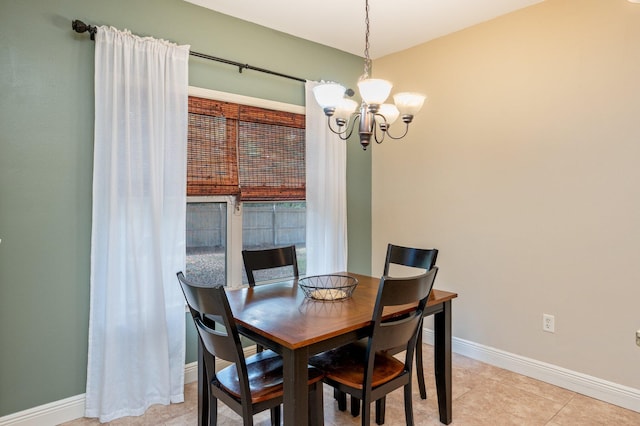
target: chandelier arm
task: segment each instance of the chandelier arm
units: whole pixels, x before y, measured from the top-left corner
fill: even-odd
[[[350,124],[346,125],[349,130],[348,134],[346,136],[343,140],[346,140],[350,138],[353,132],[356,127],[356,122],[360,123],[359,122],[361,117],[360,114],[355,114],[352,120],[350,120]]]
[[[346,140],[350,138],[354,130],[356,121],[359,121],[360,114],[356,114],[350,122],[345,126],[344,130],[338,130],[343,126],[339,126],[339,129],[337,130],[334,129],[331,124],[331,117],[327,117],[327,124],[330,131],[335,134],[338,135],[341,140]]]
[[[405,131],[404,132],[401,136],[397,136],[397,137],[390,134],[389,130],[386,131],[387,135],[392,139],[397,140],[404,138],[408,133],[409,127],[409,123],[406,123]]]
[[[330,131],[335,134],[340,136],[344,135],[347,131],[348,130],[348,126],[346,126],[344,130],[341,130],[339,129],[343,126],[338,126],[338,130],[335,130],[332,125],[331,122],[331,116],[328,116],[327,119],[327,124]]]
[[[378,126],[376,126],[376,121],[374,115],[373,129],[374,139],[377,144],[381,144],[384,140],[387,132]],[[382,115],[378,114],[375,115],[378,116],[382,117],[384,123],[386,123],[386,121]],[[380,132],[382,136],[379,139],[378,132]]]

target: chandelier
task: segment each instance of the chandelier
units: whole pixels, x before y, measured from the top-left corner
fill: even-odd
[[[382,143],[386,136],[392,139],[402,139],[408,132],[409,125],[412,121],[415,114],[422,108],[425,98],[423,94],[406,92],[394,94],[393,98],[395,104],[385,103],[391,92],[392,84],[388,80],[370,78],[371,62],[369,55],[369,1],[365,0],[365,23],[366,27],[364,56],[364,72],[357,83],[362,101],[358,109],[358,103],[348,97],[353,96],[354,92],[337,83],[332,82],[320,84],[313,89],[315,98],[327,117],[327,122],[329,129],[343,140],[347,140],[352,134],[358,122],[360,143],[365,151],[371,142],[372,137],[378,144]],[[400,116],[405,125],[403,135],[393,136],[390,132],[390,127]],[[331,124],[334,117],[335,127]]]

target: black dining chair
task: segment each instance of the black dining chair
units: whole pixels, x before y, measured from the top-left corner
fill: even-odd
[[[413,416],[411,386],[412,363],[419,331],[422,324],[425,307],[437,273],[437,266],[425,273],[416,277],[394,278],[385,276],[381,278],[372,319],[372,326],[366,339],[325,352],[311,358],[310,364],[322,370],[325,374],[323,381],[332,386],[339,392],[348,394],[362,402],[361,424],[365,426],[370,424],[370,403],[376,401],[376,423],[383,424],[386,395],[400,387],[404,388],[405,421],[408,426],[413,426]],[[384,307],[405,305],[414,304],[415,308],[408,313],[382,320]],[[394,357],[390,351],[401,346],[405,351],[404,362]]]
[[[299,274],[295,245],[282,247],[256,250],[242,250],[242,255],[245,269],[249,285],[251,287],[255,286],[256,282],[255,272],[271,269],[288,267],[292,268],[286,271],[286,275],[279,275],[278,278],[287,277],[299,278]]]
[[[407,247],[392,244],[388,244],[385,261],[383,276],[391,276],[392,265],[398,265],[413,268],[417,268],[421,270],[412,272],[424,272],[428,271],[434,267],[437,259],[438,250],[434,248],[426,249]],[[427,398],[424,372],[422,347],[423,340],[422,331],[418,335],[415,352],[415,359],[416,373],[420,395],[423,400]],[[351,397],[351,413],[354,417],[359,415],[360,405],[358,398]],[[339,403],[339,407],[342,411],[346,409],[346,402],[344,394],[336,393],[336,397]],[[390,351],[393,354],[400,352],[405,349],[401,347]],[[382,420],[384,423],[384,416]]]
[[[283,361],[279,355],[269,350],[245,358],[237,328],[223,286],[205,287],[188,282],[183,273],[179,272],[177,276],[195,324],[202,347],[209,396],[207,417],[209,425],[217,425],[217,400],[219,399],[241,416],[245,426],[253,425],[253,415],[270,408],[272,425],[279,425],[281,417],[281,406],[283,399]],[[309,399],[309,423],[315,425],[323,425],[323,392],[322,381],[323,373],[318,368],[308,367]],[[229,362],[230,365],[216,372],[216,358]]]
[[[421,269],[427,271],[434,267],[438,256],[438,250],[434,248],[426,249],[414,248],[388,244],[383,275],[390,275],[390,268],[392,264]],[[421,399],[427,399],[425,380],[423,368],[423,356],[422,351],[423,335],[421,331],[418,335],[418,340],[416,346],[415,361],[416,359],[416,372]]]
[[[299,276],[295,245],[268,249],[248,250],[242,250],[243,261],[248,281],[250,287],[256,286],[256,272],[264,275],[269,270],[273,270],[277,268],[283,268],[278,275],[269,275],[267,279],[280,278],[298,278]],[[256,351],[260,353],[263,349],[262,345],[256,344]]]

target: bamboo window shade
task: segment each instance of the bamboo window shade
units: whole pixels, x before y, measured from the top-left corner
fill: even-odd
[[[234,195],[245,201],[286,200],[305,200],[305,115],[189,96],[188,152],[187,175],[187,195]]]

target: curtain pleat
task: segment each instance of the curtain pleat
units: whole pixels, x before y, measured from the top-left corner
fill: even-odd
[[[307,275],[323,274],[347,270],[347,227],[346,192],[346,142],[341,140],[328,129],[324,113],[315,100],[312,90],[319,83],[308,81],[305,86],[306,118],[306,195],[307,221],[306,225]]]
[[[185,334],[184,301],[174,274],[185,267],[186,165],[188,68],[189,46],[179,46],[165,41],[139,37],[110,27],[99,27],[96,37],[95,68],[95,114],[90,313],[86,405],[86,417],[99,417],[102,423],[119,417],[141,415],[150,405],[183,402]]]

